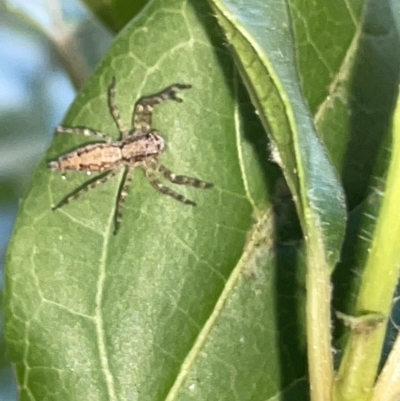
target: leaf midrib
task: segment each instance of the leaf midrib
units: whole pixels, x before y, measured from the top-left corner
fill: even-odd
[[[241,275],[245,269],[246,265],[260,245],[259,231],[265,231],[265,226],[270,226],[267,221],[273,217],[272,210],[268,208],[251,229],[252,234],[250,239],[243,250],[242,255],[236,265],[233,269],[208,319],[202,328],[183,362],[174,382],[169,392],[165,398],[165,401],[175,401],[179,395],[179,392],[183,386],[190,371],[197,359],[201,351],[224,308],[225,304],[229,298],[229,296],[234,289]]]

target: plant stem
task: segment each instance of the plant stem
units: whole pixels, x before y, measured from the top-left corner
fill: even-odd
[[[383,315],[386,323],[391,310],[393,294],[398,281],[400,254],[399,240],[400,236],[400,187],[397,180],[400,175],[400,101],[396,109],[393,127],[393,145],[392,156],[386,183],[386,189],[379,214],[369,256],[365,268],[355,310],[355,317],[361,316],[366,313]],[[335,401],[366,401],[371,399],[375,382],[387,324],[373,324],[373,316],[370,325],[363,328],[351,330],[335,385],[334,396]]]
[[[400,397],[400,333],[397,337],[392,350],[376,385],[375,386],[373,395],[370,401],[389,401],[398,400]]]
[[[313,242],[310,237],[307,241],[307,275],[306,279],[307,295],[306,308],[307,312],[307,335],[308,347],[307,347],[309,366],[310,387],[311,401],[330,401],[333,376],[333,367],[331,347],[331,331],[330,304],[331,293],[330,280],[330,269],[323,263],[324,257],[316,237]]]

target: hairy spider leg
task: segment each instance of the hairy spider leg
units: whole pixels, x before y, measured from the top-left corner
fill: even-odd
[[[127,136],[128,136],[129,132],[122,120],[119,110],[115,102],[116,91],[115,87],[116,83],[115,77],[112,77],[112,79],[111,83],[108,88],[108,104],[109,110],[119,131],[121,135],[121,139],[122,139]]]
[[[101,184],[105,183],[111,178],[115,176],[121,169],[114,169],[116,170],[111,170],[99,175],[92,180],[85,183],[81,186],[75,191],[61,200],[58,204],[52,207],[53,211],[65,205],[78,198],[82,195],[90,190],[95,188]]]
[[[205,189],[213,187],[213,184],[200,180],[196,178],[180,175],[176,175],[170,170],[166,167],[155,160],[151,163],[155,166],[153,167],[158,170],[163,177],[167,179],[171,182],[180,185],[187,185],[192,186],[198,188]]]
[[[100,139],[107,142],[111,142],[113,139],[107,135],[101,132],[97,131],[96,130],[84,127],[77,127],[69,128],[71,127],[58,126],[56,129],[56,134],[65,133],[77,135],[83,135],[87,137],[92,137],[98,139]]]
[[[119,194],[117,200],[115,213],[114,226],[114,235],[117,234],[121,224],[122,218],[122,212],[125,201],[125,199],[129,192],[129,189],[133,179],[134,170],[135,166],[130,166],[125,169],[125,173],[123,178],[121,182]]]
[[[139,99],[135,106],[134,113],[132,117],[132,124],[134,128],[133,132],[140,134],[148,133],[151,129],[152,123],[152,113],[155,106],[167,100],[173,100],[177,102],[182,102],[182,99],[177,96],[177,91],[185,89],[190,89],[192,85],[176,83],[166,88],[160,92],[156,94]]]
[[[195,206],[196,206],[196,203],[188,199],[181,194],[178,193],[169,188],[162,184],[160,180],[158,180],[154,173],[155,172],[151,169],[146,169],[145,167],[145,172],[146,176],[153,187],[157,190],[163,194],[171,197],[180,202],[184,204]]]

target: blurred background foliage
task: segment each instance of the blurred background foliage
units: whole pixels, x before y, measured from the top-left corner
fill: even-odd
[[[59,124],[78,91],[95,68],[109,47],[113,39],[113,33],[105,28],[79,0],[0,0],[0,194],[0,247],[1,289],[6,250],[18,208],[18,201],[29,186],[32,174],[52,139],[55,127]],[[0,359],[0,400],[17,400],[17,389],[11,368],[6,356],[3,331],[1,324]],[[116,30],[121,26],[115,23],[112,27]],[[69,60],[73,60],[72,66]]]

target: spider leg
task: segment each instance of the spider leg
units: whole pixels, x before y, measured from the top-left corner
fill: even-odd
[[[175,174],[165,166],[157,162],[157,169],[161,174],[161,175],[167,179],[171,182],[180,185],[187,185],[192,186],[198,188],[205,189],[213,187],[213,184],[200,180],[196,178],[180,175]]]
[[[108,88],[108,106],[111,114],[121,135],[122,138],[128,135],[128,130],[125,126],[123,122],[118,108],[115,102],[115,98],[116,92],[115,86],[116,82],[115,77],[113,77],[111,83]]]
[[[180,202],[184,204],[195,206],[196,206],[196,203],[188,199],[182,195],[176,192],[162,184],[160,180],[158,180],[153,171],[146,169],[145,170],[146,176],[151,184],[155,189],[163,194],[171,197]]]
[[[52,207],[53,211],[65,205],[78,198],[85,193],[101,184],[107,182],[111,178],[115,176],[119,172],[119,168],[114,170],[110,170],[103,174],[98,175],[92,180],[81,185],[77,190],[63,198],[59,203]]]
[[[177,102],[182,102],[182,99],[177,96],[177,91],[184,89],[190,89],[192,85],[176,83],[166,88],[160,92],[156,94],[149,96],[143,97],[139,99],[135,106],[134,112],[132,118],[132,124],[136,131],[140,131],[141,134],[149,132],[151,128],[152,122],[152,113],[155,106],[167,100],[173,100]]]
[[[77,135],[82,135],[95,138],[100,139],[104,141],[110,142],[113,140],[109,136],[105,134],[90,128],[82,127],[77,127],[69,128],[71,127],[58,126],[55,131],[57,134],[64,133],[72,134]]]
[[[128,194],[130,185],[131,185],[133,179],[134,167],[129,166],[126,170],[124,174],[123,180],[122,180],[118,196],[116,205],[114,223],[114,235],[117,234],[121,224],[122,218],[122,214],[123,206],[125,202],[125,199]]]

